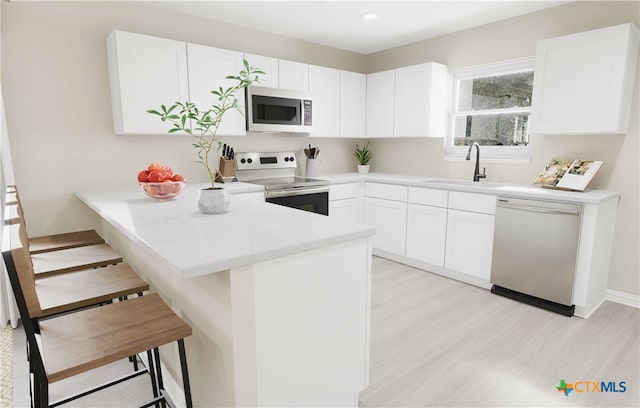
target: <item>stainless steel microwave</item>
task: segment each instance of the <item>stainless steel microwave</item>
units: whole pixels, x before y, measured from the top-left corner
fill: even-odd
[[[289,90],[259,87],[249,87],[246,91],[246,122],[248,131],[267,132],[310,133],[313,129],[313,102],[309,93]]]

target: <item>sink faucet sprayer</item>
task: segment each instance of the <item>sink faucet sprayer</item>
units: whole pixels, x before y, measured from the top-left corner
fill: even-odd
[[[476,160],[473,181],[478,183],[481,178],[486,178],[486,168],[483,168],[483,173],[479,173],[479,166],[480,148],[478,143],[476,142],[475,142],[471,145],[470,146],[466,156],[466,160],[470,160],[471,151],[474,146],[476,147],[477,154],[476,155]]]

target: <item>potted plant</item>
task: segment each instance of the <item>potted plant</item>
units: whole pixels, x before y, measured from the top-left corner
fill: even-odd
[[[230,201],[226,190],[221,187],[217,187],[215,181],[219,173],[217,166],[218,160],[218,154],[223,144],[216,138],[219,127],[226,112],[233,109],[243,113],[242,108],[239,104],[236,93],[259,81],[259,76],[265,74],[262,70],[250,66],[247,60],[243,60],[244,69],[236,75],[227,76],[226,79],[234,81],[233,85],[226,88],[221,87],[210,92],[217,97],[217,102],[205,108],[199,107],[191,102],[174,102],[171,106],[161,105],[160,110],[147,110],[148,113],[159,116],[162,121],[171,123],[172,127],[168,131],[168,133],[184,132],[194,136],[196,140],[192,144],[197,154],[197,163],[201,163],[206,169],[211,185],[200,191],[198,206],[201,213],[223,213],[228,211]],[[216,151],[216,156],[213,160],[213,165],[210,156],[211,151]]]
[[[358,173],[364,174],[369,172],[369,162],[373,156],[372,152],[369,148],[369,142],[361,148],[356,143],[356,147],[354,151],[354,155],[358,161],[359,165],[358,166]]]

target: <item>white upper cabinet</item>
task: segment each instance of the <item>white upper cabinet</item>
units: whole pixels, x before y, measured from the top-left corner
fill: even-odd
[[[278,88],[279,84],[279,66],[277,58],[268,57],[245,53],[244,57],[252,67],[256,67],[266,73],[260,76],[260,82],[256,85],[261,87]]]
[[[340,136],[347,138],[365,138],[366,106],[367,75],[358,73],[345,71],[340,71],[340,87],[339,122]]]
[[[313,122],[314,128],[312,136],[319,137],[340,137],[340,104],[340,71],[335,69],[311,65],[309,68],[309,89],[312,95],[313,101]]]
[[[445,137],[446,117],[445,106],[447,79],[447,66],[435,63],[425,63],[367,75],[366,98],[366,136],[370,138],[393,137]]]
[[[162,104],[169,105],[176,101],[188,101],[188,82],[186,44],[187,43],[115,30],[107,38],[107,44],[114,127],[115,134],[166,134],[170,127],[166,122],[161,122],[157,116],[146,113],[150,109],[159,110]]]
[[[533,90],[530,130],[531,134],[588,134],[627,133],[632,93],[636,70],[639,42],[638,28],[631,23],[549,39],[537,43],[536,63]]]
[[[447,74],[446,66],[434,63],[426,63],[397,69],[395,71],[394,137],[445,137],[445,105]]]
[[[284,60],[278,60],[279,78],[279,83],[278,87],[281,89],[287,89],[308,92],[309,90],[309,65],[302,63]]]
[[[373,138],[392,137],[394,129],[393,121],[394,117],[395,70],[388,70],[367,75],[366,86],[366,138]]]
[[[187,48],[190,101],[194,103],[201,108],[208,107],[217,102],[217,97],[211,93],[212,90],[231,86],[236,82],[226,79],[226,76],[235,75],[243,69],[243,54],[239,52],[187,43]],[[246,135],[244,114],[236,110],[230,110],[225,115],[217,134],[223,136]],[[240,104],[244,109],[244,93],[239,91],[236,95]]]

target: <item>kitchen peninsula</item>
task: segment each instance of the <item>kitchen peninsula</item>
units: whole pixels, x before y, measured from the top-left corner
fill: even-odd
[[[187,185],[181,195],[170,201],[153,201],[137,189],[77,193],[78,197],[101,217],[102,235],[193,329],[193,336],[185,340],[194,406],[358,406],[358,393],[368,385],[369,336],[371,273],[371,238],[375,228],[363,225],[340,222],[320,215],[266,203],[234,194],[230,212],[222,215],[202,215],[196,209],[196,199],[200,185]],[[178,355],[169,348],[161,351],[165,373],[172,377],[166,386],[171,396],[179,400],[181,391],[175,384],[180,384]],[[231,192],[249,192],[253,186],[235,183]]]

